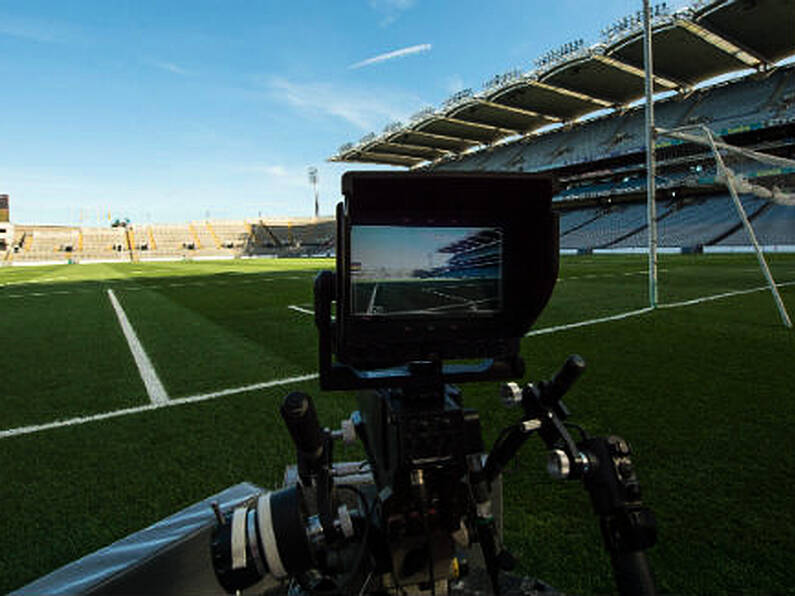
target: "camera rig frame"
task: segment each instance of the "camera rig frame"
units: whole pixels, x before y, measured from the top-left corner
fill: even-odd
[[[455,594],[461,549],[479,548],[490,588],[496,594],[505,593],[505,573],[517,563],[501,542],[493,512],[491,494],[505,466],[530,436],[537,433],[549,450],[548,470],[555,478],[581,480],[592,499],[620,594],[655,594],[655,586],[644,551],[656,542],[656,521],[643,503],[628,443],[619,437],[591,437],[578,427],[579,442],[569,434],[569,412],[561,399],[585,369],[584,359],[573,355],[552,380],[531,384],[504,383],[501,392],[505,405],[521,407],[520,421],[504,429],[489,452],[484,448],[478,412],[464,407],[462,392],[449,383],[518,379],[524,374],[519,341],[541,312],[551,295],[558,273],[558,221],[551,207],[552,182],[523,174],[351,172],[342,177],[346,202],[337,206],[337,272],[322,271],[315,280],[314,297],[321,390],[359,390],[359,407],[337,432],[320,427],[311,397],[295,392],[287,395],[280,411],[296,447],[297,482],[226,513],[220,512],[212,549],[217,578],[230,593],[267,576],[292,581],[291,594],[338,594],[359,593],[433,595]],[[354,294],[365,264],[354,260],[359,226],[383,232],[379,239],[400,237],[392,229],[465,230],[456,247],[485,231],[495,240],[491,255],[501,259],[477,279],[490,291],[488,308],[451,310],[405,309],[383,312],[371,308],[377,289],[372,289],[369,308],[358,308]],[[336,438],[361,441],[368,461],[349,475],[341,475],[332,458]],[[407,275],[415,287],[439,294],[416,267]],[[383,282],[371,273],[366,279],[373,288]]]

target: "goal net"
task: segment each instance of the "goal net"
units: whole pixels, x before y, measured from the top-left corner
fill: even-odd
[[[790,328],[792,324],[787,309],[781,297],[777,281],[787,285],[795,279],[795,271],[791,271],[791,259],[782,259],[779,268],[774,253],[795,253],[795,160],[775,154],[775,142],[752,148],[735,146],[728,143],[702,124],[669,130],[657,129],[657,140],[669,141],[663,145],[682,145],[681,160],[684,165],[676,175],[683,178],[678,183],[687,189],[687,194],[700,200],[714,200],[712,211],[704,210],[704,217],[718,221],[723,218],[722,225],[714,225],[715,234],[696,247],[698,252],[722,254],[724,263],[746,263],[744,267],[734,267],[741,291],[744,285],[759,281],[759,271],[773,297],[783,324]],[[747,258],[755,258],[759,268],[748,267]],[[745,262],[741,255],[747,255]]]

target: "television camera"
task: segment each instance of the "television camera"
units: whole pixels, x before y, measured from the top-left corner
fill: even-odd
[[[570,434],[569,411],[561,399],[585,369],[580,356],[571,356],[552,380],[522,385],[515,381],[525,375],[519,342],[547,304],[558,274],[558,222],[551,207],[552,181],[522,174],[350,172],[342,177],[344,200],[337,208],[336,272],[320,272],[314,286],[315,322],[318,330],[320,386],[324,391],[357,390],[359,408],[336,432],[320,426],[311,396],[300,393],[287,394],[280,411],[296,447],[297,464],[285,489],[265,493],[228,511],[215,510],[218,521],[210,549],[218,582],[230,593],[266,581],[288,583],[290,594],[433,594],[468,593],[466,560],[476,561],[486,592],[511,593],[510,573],[517,563],[502,542],[492,494],[501,481],[501,472],[528,438],[537,434],[549,450],[548,471],[556,478],[582,481],[590,496],[612,564],[618,591],[623,594],[653,594],[655,589],[645,552],[656,540],[655,520],[643,502],[628,443],[620,437],[591,437],[578,427],[579,441]],[[478,412],[465,406],[461,390],[452,383],[504,381],[500,394],[505,405],[518,407],[518,420],[502,432],[489,452],[484,446]],[[337,440],[362,442],[368,460],[334,464],[332,451]],[[548,587],[538,581],[531,589],[541,591]]]

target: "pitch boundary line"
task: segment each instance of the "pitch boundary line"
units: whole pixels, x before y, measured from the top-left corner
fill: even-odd
[[[14,428],[0,431],[0,439],[39,432],[63,427],[80,425],[92,422],[182,405],[202,402],[227,396],[282,385],[310,380],[318,377],[317,373],[279,379],[207,393],[180,398],[171,399],[165,402],[148,404],[85,416],[78,417],[41,424]]]
[[[314,316],[314,311],[297,305],[288,305],[287,308],[293,310],[297,312]]]
[[[41,424],[14,428],[0,431],[0,439],[39,432],[52,429],[76,425],[160,409],[205,401],[236,394],[315,379],[319,376],[316,372],[299,376],[273,380],[254,384],[181,398],[172,399],[160,404],[154,403],[81,417]],[[553,327],[530,331],[527,336],[547,334],[579,327],[628,318],[651,312],[651,307],[645,308],[591,320]],[[660,305],[659,309],[684,307],[729,297],[768,290],[768,286],[761,286],[752,289],[733,291],[670,304]],[[307,314],[315,314],[311,310],[302,308],[295,305],[289,305],[288,308]],[[777,283],[777,287],[795,286],[795,281]]]
[[[649,307],[645,307],[640,309],[603,317],[529,331],[524,337],[529,337],[554,333],[587,326],[629,318],[649,313],[656,309]],[[671,309],[689,306],[725,298],[768,290],[768,286],[761,286],[744,290],[738,290],[677,302],[657,305],[659,309]],[[286,308],[310,315],[314,315],[314,311],[294,305],[290,305]],[[795,281],[776,283],[777,287],[795,286]]]
[[[626,312],[615,315],[594,319],[577,322],[569,324],[529,331],[524,337],[528,337],[547,334],[612,321],[624,319],[645,314],[651,312],[656,309],[650,307],[646,307],[641,309]],[[762,291],[769,290],[769,286],[760,286],[754,288],[743,290],[737,290],[673,303],[659,304],[657,309],[671,309],[685,307],[725,298],[754,293]],[[795,285],[795,281],[776,283],[776,287],[785,287]]]
[[[640,309],[626,312],[615,315],[609,316],[562,325],[533,330],[526,333],[524,337],[529,337],[554,333],[567,330],[596,324],[624,319],[648,313],[654,310],[651,306]]]
[[[145,387],[151,403],[157,405],[167,402],[169,398],[165,389],[157,374],[155,369],[144,349],[115,294],[112,289],[107,289],[107,293],[117,317]]]

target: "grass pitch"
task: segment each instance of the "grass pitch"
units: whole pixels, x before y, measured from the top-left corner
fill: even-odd
[[[780,455],[792,438],[795,339],[780,324],[770,293],[759,291],[526,338],[522,347],[530,381],[551,376],[570,352],[584,355],[589,369],[566,399],[574,419],[593,434],[618,433],[631,441],[646,500],[658,516],[661,541],[649,554],[661,590],[680,593],[791,592],[795,479]],[[316,338],[312,317],[288,308],[289,304],[311,309],[312,280],[317,269],[334,266],[330,261],[253,261],[90,265],[0,269],[0,334],[7,348],[0,359],[0,431],[144,405],[149,400],[106,294],[109,287],[115,292],[171,399],[315,372]],[[304,390],[315,396],[322,423],[334,427],[356,407],[352,394],[320,394],[315,380],[0,439],[0,591],[7,591],[245,478],[266,487],[280,486],[284,466],[293,460],[292,444],[278,414],[278,401],[289,390]],[[506,542],[522,562],[522,569],[570,593],[612,592],[610,567],[585,493],[578,485],[555,482],[545,475],[541,442],[530,440],[505,480]],[[559,284],[535,328],[563,325],[640,309],[647,305],[644,257],[563,257]],[[660,300],[665,305],[765,285],[752,256],[662,256]],[[464,385],[465,404],[480,409],[487,445],[517,413],[497,407],[497,383]],[[795,282],[795,256],[772,255],[771,268],[778,282]],[[791,314],[795,314],[795,285],[780,288]],[[337,458],[361,458],[359,449],[338,450]]]

